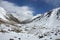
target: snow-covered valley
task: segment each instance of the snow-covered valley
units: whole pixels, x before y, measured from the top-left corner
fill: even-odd
[[[15,14],[13,13],[7,12],[4,8],[0,7],[0,40],[60,40],[60,8],[57,8],[43,14],[38,14],[38,15],[28,19],[24,20],[20,19],[22,20],[18,19],[21,17],[19,17]]]

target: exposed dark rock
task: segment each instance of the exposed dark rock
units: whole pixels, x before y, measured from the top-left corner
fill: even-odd
[[[15,39],[11,39],[9,40],[13,40]]]
[[[52,39],[52,38],[53,37],[49,38]]]
[[[43,36],[38,36],[40,40],[40,38],[43,38]]]
[[[48,12],[46,16],[50,17],[52,13],[52,10]]]
[[[0,32],[5,33],[7,31],[0,29]]]
[[[60,32],[60,30],[57,31]]]
[[[57,36],[57,33],[54,34]]]
[[[17,38],[20,40],[21,40],[21,38]]]
[[[47,36],[47,34],[44,34],[44,36]]]
[[[50,32],[53,33],[55,32]]]
[[[60,39],[56,39],[56,40],[60,40]]]
[[[15,30],[15,32],[19,33],[23,30],[16,29],[18,30]]]

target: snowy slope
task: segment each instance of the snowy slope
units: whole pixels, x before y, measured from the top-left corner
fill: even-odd
[[[10,12],[9,12],[3,8],[1,6],[0,8],[0,40],[55,40],[60,38],[60,8],[57,8],[43,14],[38,14],[38,15],[31,18],[24,20],[18,18],[20,17],[15,14]]]
[[[30,34],[29,34],[17,33],[12,32],[8,33],[0,33],[0,40],[39,40],[39,39]],[[14,35],[13,36],[13,34],[14,34]]]
[[[43,40],[54,40],[58,38],[60,38],[60,8],[55,8],[57,9],[54,9],[41,15],[42,16],[37,16],[35,20],[33,21],[31,25],[34,24],[33,28],[32,26],[31,29],[31,30],[27,32],[30,34],[34,34],[35,36],[40,38],[40,40],[42,39]],[[38,17],[38,18],[37,19],[37,17]]]
[[[18,19],[16,15],[11,13],[11,15],[9,11],[8,13],[4,8],[0,7],[0,25],[1,23],[0,28],[0,40],[40,40],[31,34],[22,33],[21,31],[25,32],[19,27],[21,26],[20,23],[19,25],[20,21]],[[18,22],[19,21],[19,22],[18,24]]]

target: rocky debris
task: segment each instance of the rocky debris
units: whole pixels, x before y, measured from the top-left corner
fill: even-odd
[[[60,39],[56,39],[56,40],[60,40]]]
[[[43,38],[43,36],[38,36],[40,40],[40,38]]]
[[[0,33],[1,32],[3,33],[8,32],[2,29],[0,29]]]
[[[11,40],[15,40],[12,38],[8,39]]]
[[[17,38],[20,40],[21,40],[21,38]]]

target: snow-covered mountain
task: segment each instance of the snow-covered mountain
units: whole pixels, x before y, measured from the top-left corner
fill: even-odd
[[[0,8],[0,40],[58,40],[60,37],[60,8],[58,8],[51,10],[50,11],[43,14],[39,14],[31,18],[25,20],[21,20],[17,15],[10,12],[9,12],[3,8],[1,6]]]

